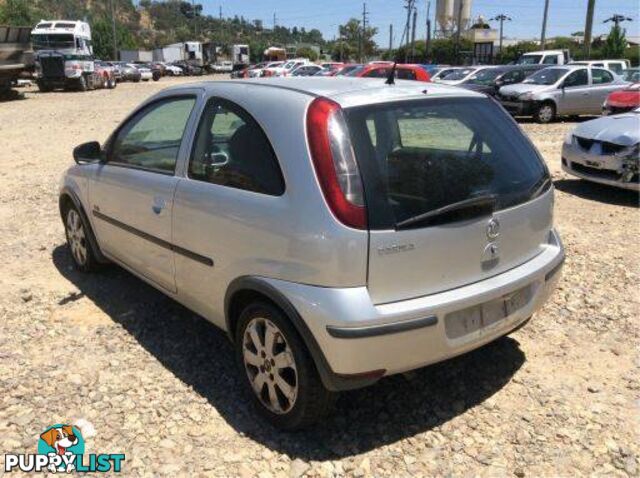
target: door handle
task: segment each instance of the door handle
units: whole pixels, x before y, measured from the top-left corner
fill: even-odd
[[[157,215],[159,215],[165,207],[166,205],[166,201],[161,197],[155,197],[152,206],[152,211]]]

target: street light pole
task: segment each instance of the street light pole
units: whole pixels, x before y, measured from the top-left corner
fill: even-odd
[[[117,47],[116,26],[115,19],[114,0],[110,0],[111,13],[112,21],[112,26],[113,48],[113,60],[116,61],[118,60]]]
[[[500,14],[489,20],[492,21],[499,21],[500,23],[500,29],[499,46],[500,56],[502,59],[503,53],[503,27],[504,21],[510,21],[513,19],[512,18],[505,14]]]
[[[549,6],[549,0],[545,0],[542,29],[541,34],[541,47],[543,51],[545,49],[546,39],[546,31],[548,14]]]

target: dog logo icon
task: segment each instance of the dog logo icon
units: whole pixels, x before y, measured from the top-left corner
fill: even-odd
[[[48,428],[41,434],[38,443],[38,453],[43,454],[49,454],[54,453],[58,455],[74,454],[77,455],[84,453],[84,442],[80,431],[74,426],[63,424],[59,424]]]

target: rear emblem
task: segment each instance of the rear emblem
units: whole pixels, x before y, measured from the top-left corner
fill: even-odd
[[[500,232],[500,225],[499,221],[495,218],[492,218],[487,225],[486,232],[487,237],[490,241],[495,239],[499,236]]]

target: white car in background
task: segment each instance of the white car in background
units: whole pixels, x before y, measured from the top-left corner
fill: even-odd
[[[140,72],[142,81],[148,81],[152,79],[153,77],[152,70],[144,66],[133,64],[127,64],[127,66],[137,69]]]
[[[278,67],[272,68],[265,68],[263,76],[288,76],[294,70],[300,66],[309,64],[311,63],[308,59],[304,58],[298,58],[296,59],[292,59],[286,62],[282,65]]]
[[[460,85],[474,75],[481,71],[486,69],[493,68],[492,66],[469,66],[471,67],[459,68],[454,71],[443,77],[442,76],[432,81],[444,84],[451,85]]]
[[[177,66],[161,62],[160,64],[164,66],[166,74],[169,76],[182,76],[183,74],[183,70]]]
[[[278,68],[284,65],[286,63],[283,61],[274,61],[276,62],[271,62],[267,64],[262,68],[250,69],[247,72],[249,78],[255,78],[265,76],[264,72],[268,69]]]

